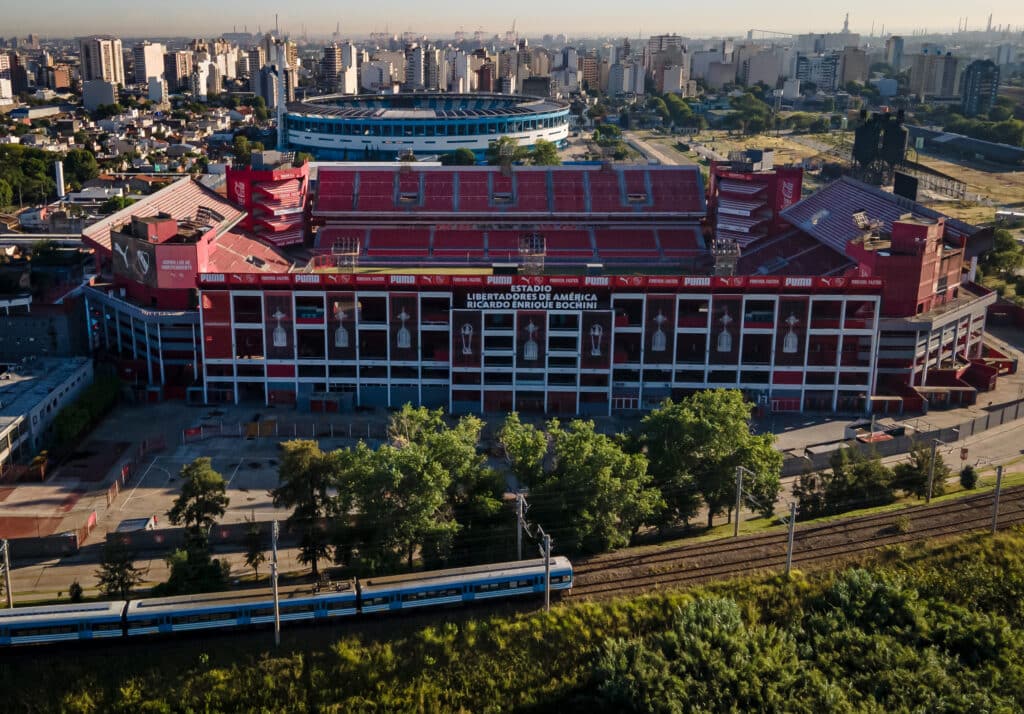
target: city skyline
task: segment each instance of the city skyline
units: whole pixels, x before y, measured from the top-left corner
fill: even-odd
[[[154,2],[125,7],[110,0],[96,0],[89,4],[60,2],[44,6],[21,5],[7,17],[5,34],[34,34],[66,38],[105,33],[131,37],[212,36],[230,31],[271,31],[275,25],[275,11],[281,31],[292,36],[328,37],[339,24],[342,36],[360,37],[375,32],[412,32],[448,37],[460,29],[469,34],[482,29],[485,37],[502,36],[514,26],[520,35],[569,34],[576,36],[643,36],[671,32],[693,37],[712,36],[742,36],[751,28],[794,34],[839,31],[846,13],[850,11],[850,30],[866,35],[874,28],[875,32],[904,33],[925,29],[933,33],[953,32],[966,20],[969,30],[985,30],[991,13],[993,26],[1024,26],[1024,12],[1012,0],[995,0],[986,7],[970,8],[950,1],[893,5],[876,0],[851,6],[837,4],[806,6],[788,1],[770,7],[748,0],[690,8],[673,13],[651,0],[630,4],[628,8],[603,0],[589,4],[587,13],[555,11],[536,0],[521,3],[512,13],[485,12],[468,15],[454,10],[444,13],[403,0],[383,0],[370,8],[334,9],[307,2],[280,5],[266,0],[247,2],[228,0],[219,4],[217,16],[207,20],[209,5],[197,0],[180,0],[173,17],[165,18],[156,13]],[[961,14],[969,8],[978,13],[974,16]]]

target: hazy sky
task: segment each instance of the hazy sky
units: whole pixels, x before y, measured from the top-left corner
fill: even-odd
[[[916,27],[942,33],[953,30],[966,13],[970,29],[983,29],[991,12],[994,24],[1024,25],[1024,4],[1019,0],[992,0],[978,4],[956,0],[862,0],[858,3],[812,2],[805,0],[725,0],[686,4],[662,0],[596,0],[556,4],[546,0],[520,0],[515,3],[439,3],[420,0],[374,0],[370,2],[336,4],[314,0],[139,0],[3,0],[4,10],[0,33],[6,36],[34,33],[66,37],[108,32],[127,36],[211,36],[247,26],[250,32],[272,29],[275,11],[280,14],[280,27],[294,36],[300,34],[303,22],[309,35],[329,35],[340,21],[342,34],[363,35],[371,31],[416,32],[448,37],[460,27],[470,33],[481,27],[487,36],[504,33],[516,19],[519,34],[565,33],[571,36],[607,34],[637,36],[672,32],[692,36],[719,34],[739,35],[752,28],[798,33],[839,30],[846,12],[851,12],[850,29],[867,35],[874,21],[876,31],[909,32]]]

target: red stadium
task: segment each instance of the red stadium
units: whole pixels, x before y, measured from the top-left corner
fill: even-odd
[[[710,386],[737,387],[768,410],[858,412],[925,408],[971,402],[1008,366],[984,341],[985,312],[996,296],[965,279],[968,258],[984,238],[977,230],[908,201],[845,178],[800,201],[799,169],[762,170],[718,166],[707,197],[697,167],[638,166],[482,167],[356,164],[320,166],[311,179],[307,246],[282,269],[283,254],[239,256],[224,270],[219,250],[191,276],[199,290],[198,311],[181,311],[181,301],[160,288],[135,291],[151,303],[99,289],[89,291],[95,346],[134,366],[137,377],[166,395],[187,390],[193,400],[287,404],[306,411],[398,406],[408,401],[463,412],[518,410],[559,414],[604,414],[650,408],[661,400]],[[194,380],[171,366],[161,325],[173,308],[176,321],[195,320]],[[169,201],[192,225],[199,206]],[[109,220],[108,226],[129,223],[134,206]],[[255,247],[260,238],[235,227]]]

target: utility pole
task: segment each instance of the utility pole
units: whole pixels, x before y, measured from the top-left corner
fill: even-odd
[[[994,497],[992,524],[992,532],[994,536],[997,532],[998,522],[998,516],[1003,470],[1003,465],[998,465],[996,472],[996,483]]]
[[[9,609],[13,608],[13,595],[11,583],[10,571],[9,540],[2,540],[3,558],[4,582],[6,600],[6,605]]]
[[[274,608],[274,630],[275,646],[280,646],[280,612],[278,582],[278,552],[277,548],[279,533],[279,522],[275,520],[272,526],[272,552],[271,573]]]
[[[736,466],[736,496],[735,509],[734,532],[734,537],[738,537],[742,492],[743,466]]]
[[[516,492],[516,505],[517,531],[517,560],[522,560],[522,536],[524,517],[524,498],[522,492]]]
[[[788,577],[791,571],[794,543],[796,512],[797,505],[796,502],[791,502],[790,507],[787,552],[786,567],[785,572]]]
[[[937,446],[939,441],[937,438],[932,440],[931,455],[926,498],[926,503],[930,503],[932,497],[935,466],[937,453]]]
[[[550,567],[551,545],[551,537],[545,533],[543,535],[543,551],[545,563],[545,611],[550,611]]]

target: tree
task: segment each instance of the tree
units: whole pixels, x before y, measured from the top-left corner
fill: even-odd
[[[913,445],[909,455],[909,461],[897,464],[893,470],[894,477],[892,487],[921,498],[927,496],[929,476],[932,465],[931,448],[927,443],[918,442]],[[945,481],[951,474],[951,470],[937,451],[935,457],[932,491],[933,495],[942,495],[945,491]]]
[[[124,113],[124,107],[118,103],[98,106],[92,113],[93,117],[98,120],[109,118]]]
[[[6,207],[13,204],[13,191],[10,184],[5,179],[0,179],[0,207]]]
[[[977,486],[978,478],[977,470],[971,465],[965,465],[960,473],[960,483],[963,488],[967,490],[972,490]]]
[[[223,476],[213,468],[210,457],[199,457],[181,468],[180,475],[183,481],[180,495],[176,498],[168,514],[170,522],[175,525],[183,525],[195,541],[205,543],[207,534],[219,517],[223,516],[229,503]]]
[[[433,551],[441,557],[447,552],[458,527],[445,498],[451,479],[438,462],[431,459],[427,448],[415,442],[397,447],[387,444],[371,454],[370,466],[354,484],[364,539],[361,550],[366,567],[372,571],[395,567],[402,559],[411,568],[417,549],[429,544]]]
[[[503,449],[505,457],[520,485],[528,487],[538,482],[543,474],[545,457],[548,449],[548,443],[546,434],[532,425],[522,423],[517,412],[510,412],[496,436]]]
[[[252,150],[248,138],[243,135],[236,135],[233,140],[233,152],[240,165],[247,165],[250,163]]]
[[[264,536],[259,524],[254,521],[248,521],[248,524],[245,535],[245,545],[246,549],[245,560],[246,565],[253,569],[255,579],[259,580],[259,566],[263,564],[267,559],[264,547]]]
[[[274,506],[293,508],[287,522],[302,529],[299,551],[299,561],[311,566],[313,577],[319,577],[318,561],[330,555],[329,539],[322,521],[338,512],[338,504],[333,491],[337,483],[337,469],[340,456],[323,454],[316,441],[304,440],[292,440],[281,443],[283,454],[279,467],[279,486],[271,491]]]
[[[547,166],[554,166],[561,165],[561,158],[559,157],[557,148],[554,143],[541,139],[537,139],[530,155],[530,163],[534,165]]]
[[[82,601],[84,594],[84,589],[78,580],[76,578],[70,585],[68,590],[69,598],[72,603],[78,603]]]
[[[736,496],[735,467],[742,466],[755,474],[744,476],[744,492],[762,504],[761,513],[767,517],[772,511],[780,489],[779,476],[783,458],[773,447],[774,435],[752,435],[749,422],[752,407],[738,390],[717,389],[701,391],[677,403],[668,400],[659,408],[646,417],[641,428],[643,440],[659,463],[655,471],[663,480],[666,499],[674,499],[676,512],[682,517],[689,511],[692,497],[690,478],[708,510],[708,528],[713,524],[713,518],[727,510],[731,519]],[[660,434],[667,443],[652,444]],[[643,432],[650,427],[649,435]]]
[[[699,507],[701,499],[693,474],[689,470],[688,455],[680,451],[676,438],[680,424],[679,405],[664,405],[644,417],[637,435],[639,443],[646,453],[649,463],[648,469],[653,478],[654,484],[662,494],[664,506],[655,521],[661,528],[681,522],[687,525]]]
[[[422,557],[428,566],[442,566],[451,558],[464,562],[486,558],[487,549],[479,547],[480,542],[493,541],[494,530],[501,528],[502,495],[505,489],[504,479],[486,464],[486,459],[478,449],[483,423],[479,418],[469,415],[461,417],[452,428],[446,425],[442,409],[432,410],[407,404],[391,417],[388,432],[393,445],[399,448],[414,445],[424,448],[427,461],[438,464],[449,478],[445,496],[447,511],[459,527],[452,535],[446,528],[438,532],[444,537],[439,542],[427,539],[422,544]],[[506,557],[506,553],[495,547],[490,558]]]
[[[476,156],[473,151],[464,147],[458,149],[454,152],[445,154],[441,156],[441,161],[442,165],[455,166],[471,166],[476,164]]]
[[[506,162],[514,163],[525,159],[529,154],[527,147],[520,146],[517,140],[508,136],[502,136],[496,141],[490,142],[486,154],[486,160],[489,165],[500,165]]]
[[[557,420],[550,420],[547,429],[552,442],[553,460],[552,467],[530,491],[531,513],[554,534],[560,548],[568,552],[581,551],[598,552],[627,545],[642,525],[648,523],[661,506],[660,494],[651,484],[652,479],[647,472],[647,460],[642,454],[628,454],[608,436],[596,432],[592,421],[574,420],[564,429]]]
[[[126,543],[116,537],[106,542],[99,570],[96,574],[100,590],[108,597],[117,597],[123,600],[127,600],[131,589],[142,582],[143,578],[142,571],[134,566],[134,555],[129,549]]]
[[[64,165],[65,175],[70,179],[80,184],[97,177],[99,172],[98,164],[93,154],[87,150],[81,149],[73,149],[66,154],[63,161]]]
[[[848,448],[837,451],[831,459],[831,471],[824,475],[824,486],[826,507],[829,513],[837,513],[853,509],[887,504],[894,500],[892,471],[883,465],[877,454],[865,454],[858,450]]]

